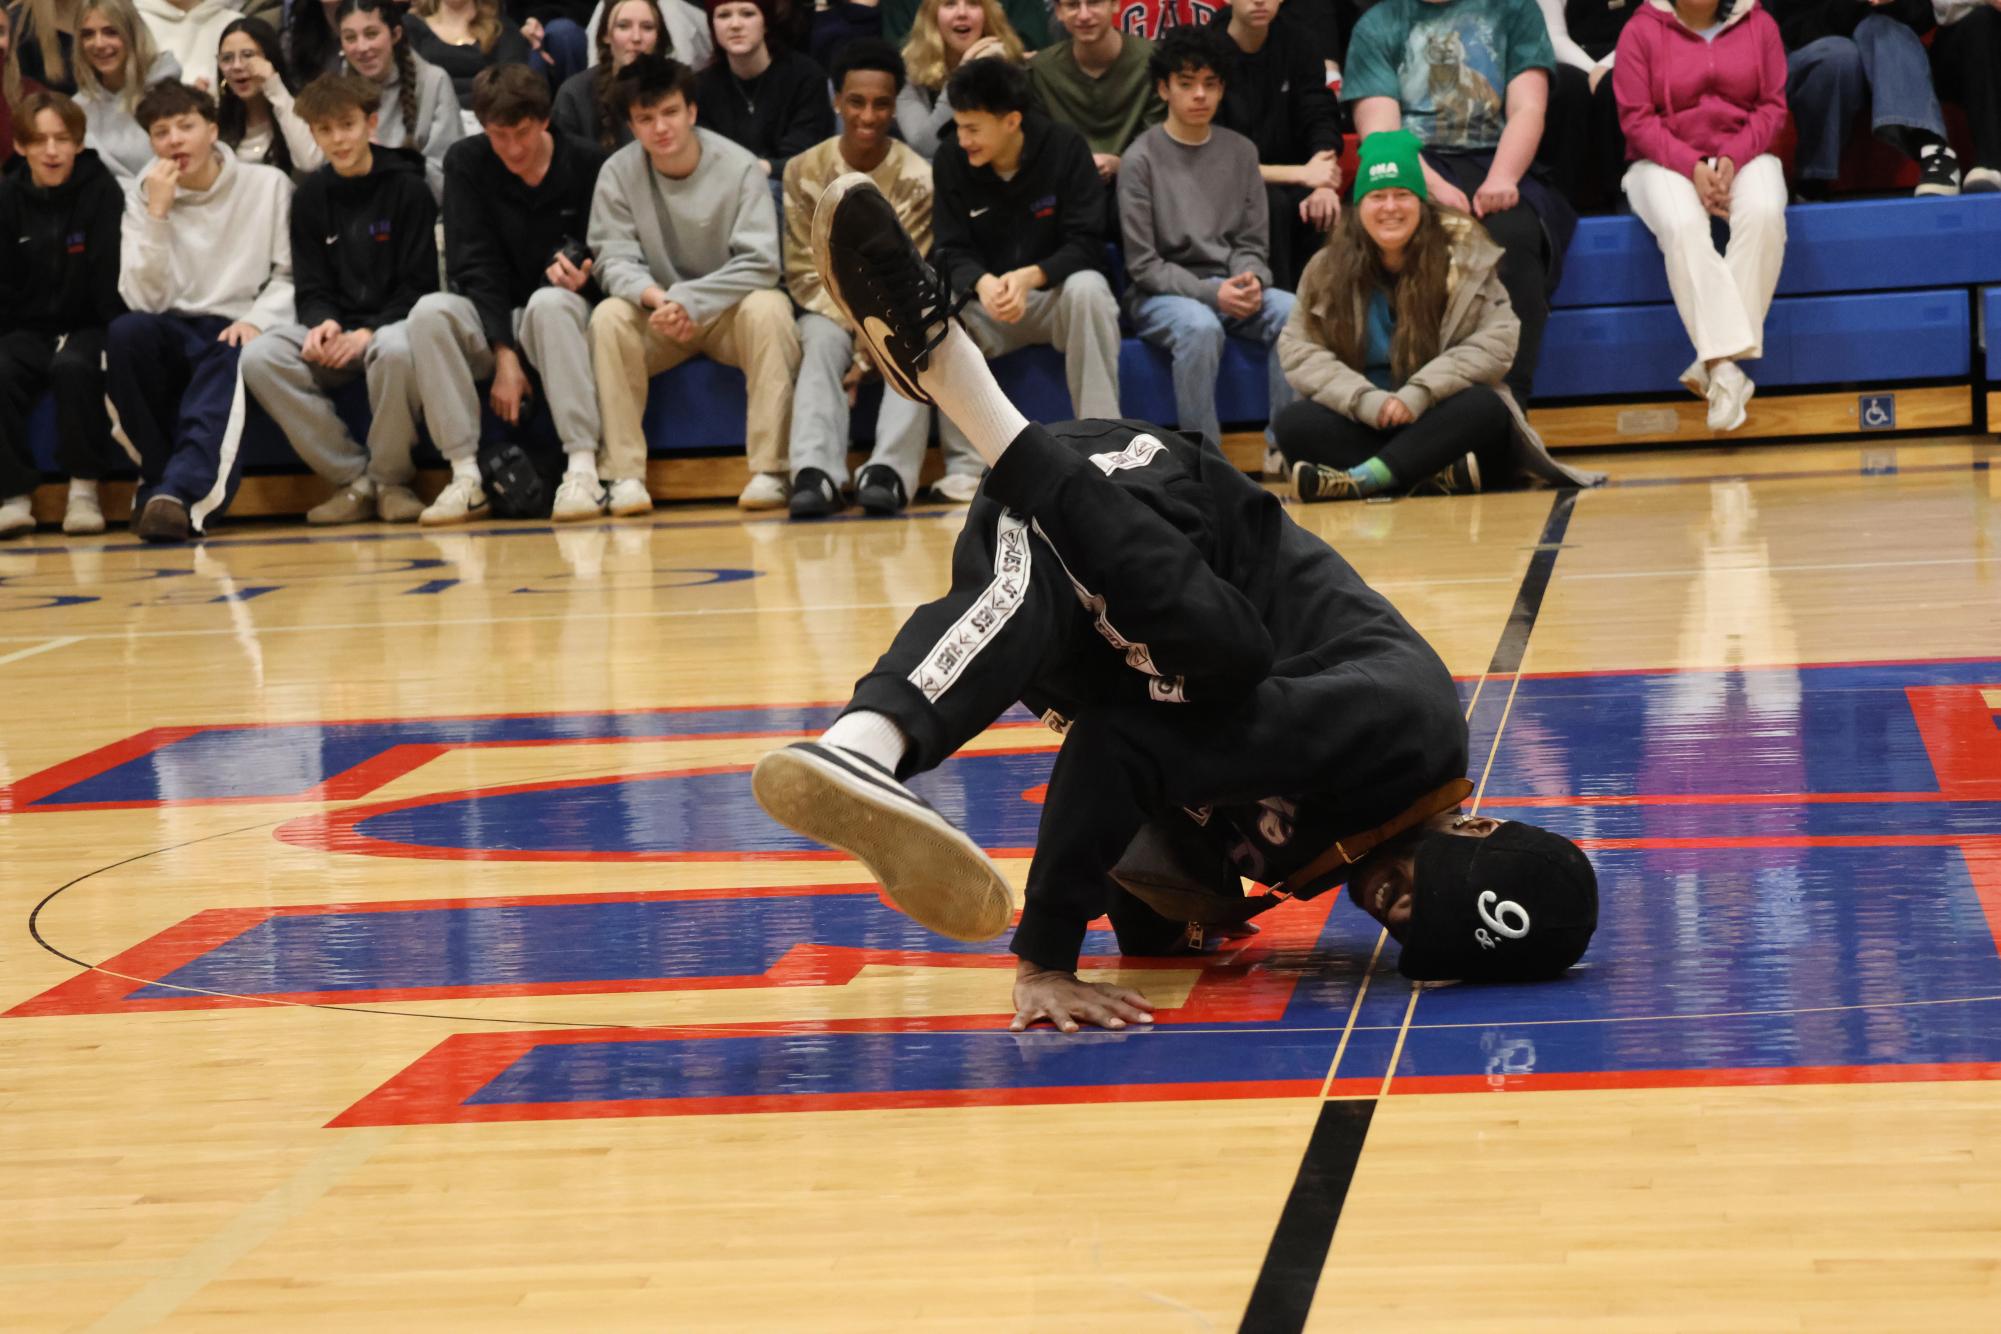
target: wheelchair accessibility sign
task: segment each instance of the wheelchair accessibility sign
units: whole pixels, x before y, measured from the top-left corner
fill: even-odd
[[[1896,426],[1896,395],[1892,393],[1858,396],[1858,422],[1861,430],[1893,430]]]

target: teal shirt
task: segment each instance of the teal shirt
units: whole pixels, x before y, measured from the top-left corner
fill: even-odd
[[[1386,293],[1378,287],[1371,295],[1366,314],[1363,374],[1380,389],[1393,392],[1399,387],[1392,373],[1392,350],[1395,327],[1394,314]]]
[[[1402,107],[1403,125],[1430,147],[1483,151],[1497,147],[1505,121],[1506,86],[1522,72],[1533,69],[1554,70],[1555,57],[1546,22],[1535,0],[1379,0],[1355,26],[1343,71],[1342,100],[1351,103],[1367,97],[1394,97]]]

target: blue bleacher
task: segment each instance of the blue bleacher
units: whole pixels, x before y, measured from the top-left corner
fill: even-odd
[[[1985,350],[1985,371],[1990,391],[2001,388],[2001,286],[1987,288],[1981,293],[1983,342]]]

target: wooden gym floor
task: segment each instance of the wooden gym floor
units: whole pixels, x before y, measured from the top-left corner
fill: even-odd
[[[1761,1329],[1993,1328],[2001,1293],[2001,446],[1962,439],[1607,455],[1617,484],[1567,501],[1548,492],[1292,509],[1397,601],[1465,682],[1482,809],[1570,831],[1599,863],[1605,922],[1582,970],[1541,988],[1411,988],[1364,917],[1336,899],[1286,906],[1241,950],[1197,964],[1122,966],[1095,935],[1089,967],[1150,991],[1161,1022],[1125,1035],[1006,1035],[1008,957],[927,936],[754,809],[744,769],[777,740],[818,729],[911,606],[942,588],[958,511],[802,526],[709,506],[574,530],[503,524],[452,534],[240,524],[195,550],[45,536],[0,547],[0,1202],[0,1329],[67,1329]],[[1020,878],[1055,737],[1010,719],[924,785]]]

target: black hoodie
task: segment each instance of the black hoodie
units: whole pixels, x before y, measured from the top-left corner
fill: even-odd
[[[1105,188],[1084,137],[1075,129],[1030,111],[1022,119],[1024,142],[1016,176],[1004,182],[991,165],[972,167],[954,135],[946,137],[934,159],[934,265],[955,291],[969,291],[985,273],[1001,274],[1030,264],[1042,267],[1051,291],[1076,271],[1104,268]]]
[[[0,181],[0,332],[29,331],[55,336],[79,329],[104,326],[127,309],[118,291],[124,193],[92,149],[79,153],[68,181],[47,191],[34,184],[26,162],[15,163]]]
[[[1341,149],[1340,111],[1327,87],[1324,65],[1307,32],[1282,12],[1271,24],[1265,44],[1257,53],[1245,53],[1227,34],[1233,10],[1225,6],[1208,24],[1222,35],[1235,53],[1234,68],[1225,74],[1225,90],[1214,123],[1242,134],[1254,143],[1262,165],[1300,165],[1320,151]]]
[[[299,323],[310,329],[332,319],[345,330],[378,329],[405,319],[421,296],[438,289],[438,262],[435,234],[437,211],[426,179],[424,155],[415,149],[375,147],[366,176],[341,177],[329,163],[310,174],[294,196],[290,222],[296,307]]]
[[[595,144],[551,128],[554,142],[550,166],[540,183],[530,186],[501,163],[485,133],[463,139],[447,150],[445,166],[446,271],[451,290],[474,302],[490,347],[513,345],[512,313],[548,282],[545,275],[555,253],[568,241],[585,241],[597,178],[606,156]],[[587,300],[596,300],[597,288],[591,283],[582,290]]]

